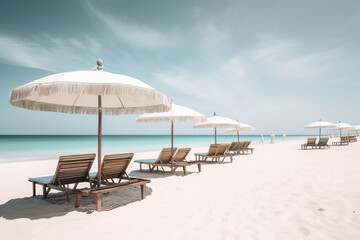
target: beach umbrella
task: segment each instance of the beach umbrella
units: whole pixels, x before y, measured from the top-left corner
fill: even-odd
[[[143,114],[135,120],[137,121],[135,122],[171,122],[171,152],[173,155],[173,123],[176,122],[194,121],[198,122],[202,122],[206,120],[205,116],[194,110],[190,108],[174,104],[172,104],[172,106],[171,110],[167,112],[151,113],[147,113]]]
[[[356,131],[356,135],[357,135],[359,130],[360,130],[360,125],[357,124],[353,125],[353,126],[351,130],[352,131]]]
[[[111,73],[103,71],[103,63],[100,58],[97,62],[97,67],[91,70],[67,72],[50,75],[13,89],[10,94],[10,98],[9,103],[14,106],[37,111],[45,111],[75,114],[98,114],[98,167],[99,187],[101,180],[101,146],[102,124],[102,114],[109,115],[133,114],[168,111],[171,109],[172,100],[159,91],[136,79],[128,76]]]
[[[321,129],[324,128],[330,128],[335,126],[335,124],[330,122],[323,121],[320,119],[319,121],[315,122],[312,123],[305,126],[305,128],[319,128],[319,139],[321,136]]]
[[[242,125],[236,121],[229,118],[217,116],[215,112],[214,115],[214,116],[209,118],[204,122],[200,122],[193,125],[193,128],[214,128],[215,130],[215,145],[217,142],[217,128],[238,128]]]
[[[238,128],[229,128],[223,131],[226,133],[237,132],[237,137],[239,143],[239,131],[252,130],[253,130],[255,129],[251,126],[247,124],[243,123],[239,123],[240,125],[240,127]]]
[[[342,123],[340,120],[338,124],[337,122],[333,127],[329,128],[332,130],[339,130],[340,136],[341,139],[341,131],[344,130],[352,130],[353,128],[353,126],[349,124],[345,123]]]

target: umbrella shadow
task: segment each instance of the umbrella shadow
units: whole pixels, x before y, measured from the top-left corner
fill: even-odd
[[[56,193],[48,194],[48,198],[44,199],[40,196],[20,198],[12,199],[0,206],[0,217],[10,220],[25,218],[32,220],[43,219],[64,216],[71,212],[80,212],[86,214],[92,214],[95,210],[94,197],[88,197],[84,196],[82,197],[80,206],[77,208],[74,207],[76,199],[76,195],[70,195],[70,203],[68,203],[65,194],[60,192]],[[141,195],[140,187],[138,187],[123,189],[120,191],[111,192],[103,195],[103,200],[102,211],[109,211],[119,207],[125,206],[134,202],[142,200]],[[146,186],[146,195],[152,195],[152,189]]]

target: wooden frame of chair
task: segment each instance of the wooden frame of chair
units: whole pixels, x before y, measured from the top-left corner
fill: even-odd
[[[310,137],[308,138],[306,143],[301,145],[301,149],[305,149],[304,150],[308,148],[309,147],[313,148],[311,149],[316,148],[316,143],[317,137]]]
[[[152,162],[146,160],[153,160],[151,159],[145,159],[135,160],[136,163],[139,163],[140,171],[142,172],[143,169],[142,166],[144,164],[149,166],[149,171],[152,172],[155,168],[156,167],[158,171],[158,167],[160,166],[164,172],[163,166],[160,165],[162,165],[170,163],[172,161],[172,157],[175,153],[177,150],[176,146],[175,148],[174,146],[172,151],[171,148],[163,148],[159,154],[157,159],[156,160]]]
[[[348,136],[341,136],[340,141],[334,142],[332,142],[332,145],[335,146],[340,146],[349,145],[349,140]]]
[[[70,202],[68,194],[73,193],[80,182],[89,182],[91,187],[92,185],[89,174],[89,172],[94,161],[96,154],[81,154],[83,155],[78,155],[60,156],[58,164],[55,173],[52,178],[50,182],[44,182],[37,180],[42,178],[30,178],[29,181],[33,183],[33,197],[37,196],[36,195],[36,184],[42,185],[43,189],[43,198],[45,199],[48,195],[51,189],[53,189],[64,192],[66,195],[67,201]],[[74,184],[73,189],[69,188],[69,184]]]
[[[316,145],[316,148],[317,146],[320,150],[323,146],[324,150],[326,148],[330,148],[330,144],[329,146],[327,143],[329,139],[328,137],[321,137],[320,136],[319,141]]]

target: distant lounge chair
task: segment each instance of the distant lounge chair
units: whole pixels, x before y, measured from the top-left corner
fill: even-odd
[[[349,142],[357,142],[357,137],[354,135],[350,135],[349,138]]]
[[[79,155],[61,156],[60,158],[54,175],[42,177],[32,177],[28,180],[33,183],[33,196],[36,197],[36,184],[43,186],[43,198],[45,199],[49,193],[52,188],[59,191],[65,192],[68,202],[70,202],[68,194],[73,193],[77,186],[81,182],[90,182],[90,188],[91,186],[91,181],[89,176],[89,172],[95,158],[96,154],[82,154],[84,155]],[[74,184],[73,189],[65,186],[70,184]]]
[[[228,157],[230,158],[230,162],[232,162],[234,154],[226,154],[226,152],[230,146],[230,144],[211,144],[207,153],[196,153],[194,154],[197,161],[206,161],[208,157],[209,158],[212,158],[213,162],[215,159],[218,163],[222,157],[223,159],[221,162],[224,162],[225,158]]]
[[[196,153],[194,154],[195,156],[195,160],[199,162],[201,157],[201,160],[206,161],[208,157],[213,158],[217,155],[217,153],[218,149],[220,145],[221,144],[211,144],[207,153]]]
[[[310,147],[313,148],[311,149],[316,148],[316,139],[318,138],[314,137],[310,137],[307,139],[307,143],[301,145],[301,149],[308,149],[306,148]]]
[[[149,169],[151,173],[155,168],[156,167],[161,167],[164,171],[164,167],[168,167],[171,169],[171,173],[174,173],[178,167],[182,167],[185,176],[187,174],[186,167],[188,166],[195,165],[199,166],[198,167],[199,173],[201,170],[201,163],[197,162],[191,162],[185,161],[186,157],[189,153],[191,150],[191,148],[184,148],[177,150],[177,148],[173,148],[173,152],[176,154],[172,157],[171,152],[171,148],[163,148],[159,155],[157,159],[148,159],[136,160],[134,161],[140,164],[140,171],[142,171],[142,165],[145,164],[149,166]]]
[[[323,148],[330,148],[330,147],[327,143],[329,139],[328,137],[320,137],[319,141],[316,145],[316,148],[317,146],[320,150],[323,146]]]
[[[251,143],[251,141],[245,141],[241,142],[238,146],[238,152],[240,155],[242,151],[242,154],[245,154],[245,150],[246,152],[251,151],[251,154],[253,154],[253,152],[254,148],[249,148],[249,146]]]
[[[332,145],[337,146],[349,145],[349,140],[348,136],[341,136],[340,141],[334,142],[332,142]]]
[[[168,164],[171,162],[173,154],[176,152],[177,148],[175,146],[173,149],[173,153],[172,155],[171,148],[163,148],[159,155],[157,159],[145,159],[137,160],[133,161],[140,164],[140,171],[142,171],[142,165],[144,164],[149,166],[149,169],[151,173],[155,168],[156,167],[158,168],[159,165],[154,165],[157,164]]]

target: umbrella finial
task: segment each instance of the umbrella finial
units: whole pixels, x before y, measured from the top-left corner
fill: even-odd
[[[95,67],[91,70],[98,71],[102,71],[103,69],[103,61],[100,57],[97,61],[97,67]]]

